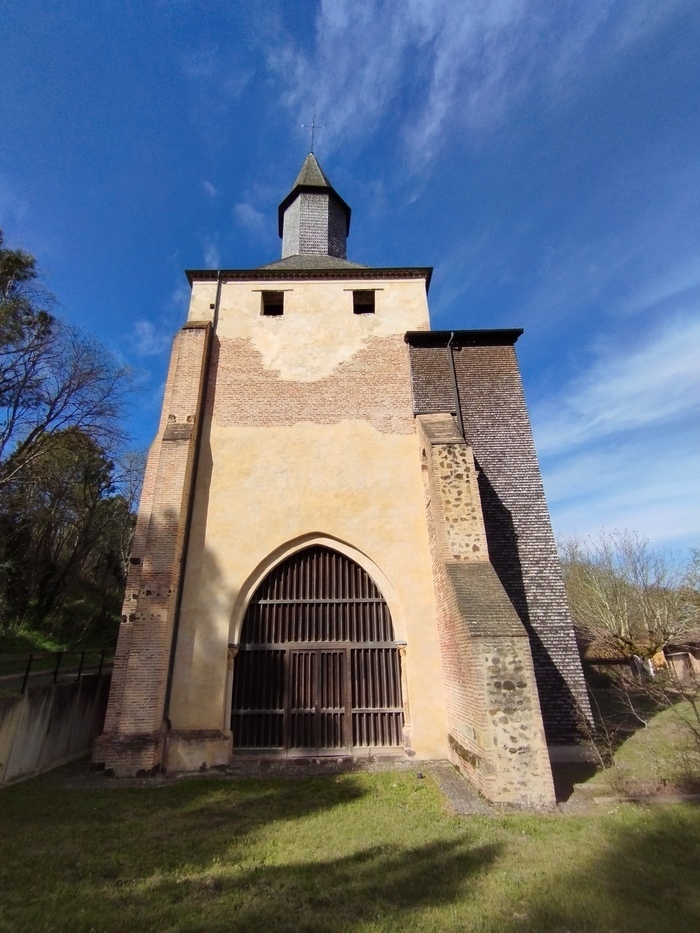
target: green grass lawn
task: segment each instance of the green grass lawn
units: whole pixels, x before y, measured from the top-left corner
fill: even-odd
[[[0,790],[0,930],[140,931],[297,930],[673,931],[700,930],[700,808],[685,804],[644,809],[627,804],[585,816],[499,814],[458,818],[447,814],[437,786],[410,773],[383,773],[295,779],[233,780],[200,777],[143,787],[125,787],[105,777],[103,787],[70,788],[54,774]]]
[[[62,651],[66,650],[66,645],[30,629],[10,632],[0,631],[0,675],[24,671],[29,653],[41,653]],[[39,669],[39,662],[37,658],[35,669]]]
[[[687,793],[700,793],[700,749],[687,723],[700,728],[696,714],[688,702],[678,702],[672,707],[653,714],[649,711],[647,725],[637,722],[636,727],[637,731],[626,737],[616,750],[612,767],[601,771],[587,784],[590,790],[600,794],[609,793],[624,795],[642,795],[674,790]]]

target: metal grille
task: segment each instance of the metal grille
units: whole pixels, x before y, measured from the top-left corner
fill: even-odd
[[[401,746],[403,723],[400,665],[389,608],[367,572],[344,555],[315,545],[294,555],[276,567],[260,585],[248,607],[242,628],[241,642],[234,669],[232,724],[235,750],[263,750],[291,755],[323,755],[344,749]]]

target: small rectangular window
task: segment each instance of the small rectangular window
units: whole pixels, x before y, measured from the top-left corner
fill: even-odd
[[[262,299],[261,310],[261,314],[267,316],[282,316],[284,309],[284,291],[262,291],[261,295]]]
[[[375,313],[375,292],[372,290],[355,290],[353,293],[353,310],[355,314]]]

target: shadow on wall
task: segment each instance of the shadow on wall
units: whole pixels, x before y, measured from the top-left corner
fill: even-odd
[[[124,629],[120,634],[104,735],[95,748],[95,762],[111,761],[122,752],[111,750],[110,742],[115,739],[125,745],[129,734],[155,733],[164,725],[167,732],[190,728],[188,723],[191,713],[201,708],[207,721],[192,727],[212,731],[229,729],[229,712],[225,706],[228,648],[228,629],[218,623],[236,596],[226,585],[217,560],[204,546],[204,528],[190,526],[189,547],[184,565],[184,586],[180,584],[179,601],[175,608],[170,603],[172,580],[171,568],[180,554],[176,546],[183,516],[171,507],[151,512],[146,532],[138,526],[130,559],[131,564],[124,606],[124,618],[135,623],[132,629]],[[127,767],[146,772],[152,770],[143,755],[143,769],[129,759]],[[219,690],[219,708],[212,715],[212,699]],[[126,649],[129,659],[125,676],[121,655]],[[168,625],[151,625],[153,618],[167,619]],[[204,698],[191,691],[190,686],[204,691]],[[160,763],[159,753],[154,752],[156,769]]]
[[[490,560],[500,581],[529,636],[541,706],[542,717],[548,744],[569,743],[580,730],[581,716],[579,705],[569,685],[562,675],[539,634],[532,624],[518,546],[518,537],[510,510],[503,504],[480,464],[475,461]]]
[[[0,697],[0,785],[31,777],[40,772],[54,768],[73,758],[81,757],[88,752],[103,723],[111,674],[107,673],[95,674],[91,673],[71,682],[30,685],[23,694],[13,693]]]
[[[197,680],[210,684],[220,680],[224,691],[226,687],[230,613],[238,592],[228,586],[218,560],[205,545],[205,523],[193,524],[191,529],[176,642],[175,677],[179,673],[189,683],[188,671],[197,670]],[[231,529],[231,547],[239,546],[245,535],[237,529]],[[224,708],[223,729],[229,729],[228,714]]]
[[[220,720],[200,723],[199,728],[228,730],[230,726],[230,703],[227,697],[229,629],[227,621],[238,593],[227,585],[218,560],[206,546],[206,517],[209,513],[210,490],[213,462],[210,445],[203,439],[198,452],[195,468],[196,479],[188,532],[184,544],[184,572],[173,636],[174,663],[166,690],[165,719],[176,731],[184,715],[186,722],[192,705],[198,698],[189,695],[189,686],[181,695],[178,680],[188,685],[192,683],[191,671],[196,671],[195,681],[209,690],[216,684],[222,697]],[[177,526],[178,516],[166,511],[158,520],[155,534],[167,537]],[[245,529],[232,527],[230,531],[230,547],[235,548],[245,542]]]

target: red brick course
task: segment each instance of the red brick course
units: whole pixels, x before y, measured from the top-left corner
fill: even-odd
[[[166,388],[163,415],[158,437],[151,448],[133,546],[122,621],[104,733],[97,742],[93,757],[118,773],[135,773],[140,770],[148,771],[160,766],[165,728],[163,721],[175,615],[188,517],[191,485],[196,456],[197,424],[200,420],[211,325],[185,325],[175,338]]]
[[[207,413],[213,413],[214,424],[223,426],[240,425],[253,427],[287,425],[303,422],[334,424],[351,419],[366,420],[382,433],[411,434],[415,431],[411,399],[408,350],[401,335],[368,338],[365,346],[346,361],[340,363],[330,377],[312,382],[297,382],[281,379],[279,373],[264,367],[261,355],[247,338],[217,338],[214,343],[206,404]]]

